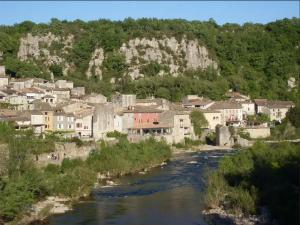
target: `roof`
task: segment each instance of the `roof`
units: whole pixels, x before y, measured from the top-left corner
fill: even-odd
[[[34,87],[30,88],[25,88],[21,90],[21,92],[26,93],[44,93],[44,92],[36,88],[32,88]]]
[[[234,102],[222,101],[218,101],[213,104],[213,105],[208,108],[212,110],[227,109],[242,109],[242,106],[239,104]]]
[[[268,108],[289,108],[293,106],[295,106],[295,104],[291,101],[281,101],[275,100],[277,101],[268,101],[267,104]]]
[[[183,105],[207,105],[213,102],[212,100],[204,98],[201,98],[197,99],[192,99],[183,101]]]
[[[255,104],[258,106],[266,106],[268,101],[267,99],[254,99]]]
[[[34,107],[35,110],[46,111],[53,111],[53,110],[49,103],[43,102],[40,100],[35,100],[33,101]]]
[[[123,111],[125,113],[160,113],[164,111],[157,109],[152,106],[135,106],[131,108]]]
[[[70,91],[70,89],[68,88],[54,88],[51,90],[56,91]]]

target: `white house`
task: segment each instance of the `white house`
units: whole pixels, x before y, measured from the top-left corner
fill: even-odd
[[[242,124],[243,120],[243,112],[242,107],[240,104],[231,102],[223,101],[218,101],[213,104],[213,105],[208,108],[212,110],[220,111],[222,116],[222,124],[226,123],[228,125],[233,125],[237,126]]]

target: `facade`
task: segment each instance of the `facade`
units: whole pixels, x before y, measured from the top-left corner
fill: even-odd
[[[221,112],[222,118],[221,120],[222,124],[237,126],[242,124],[243,120],[243,114],[242,107],[240,104],[231,102],[219,101],[217,102],[216,102],[208,109],[215,110]]]
[[[57,100],[59,101],[60,100],[65,100],[70,99],[70,90],[67,88],[54,88],[52,92],[53,92],[53,94],[57,96]]]
[[[295,106],[293,102],[289,101],[268,101],[267,106],[267,113],[269,116],[271,121],[277,121],[281,122],[286,116],[286,114],[289,110],[291,108]]]
[[[54,112],[53,119],[53,124],[54,130],[59,131],[75,131],[75,118],[73,114],[67,114],[65,113],[61,110],[57,110]]]
[[[0,88],[2,88],[6,86],[8,86],[9,82],[9,78],[7,76],[3,75],[0,74]]]
[[[255,106],[254,102],[250,101],[242,101],[244,102],[240,102],[240,103],[242,107],[244,117],[245,116],[250,115],[254,115],[255,113]]]
[[[29,111],[30,113],[30,121],[31,121],[30,123],[33,128],[34,133],[39,134],[43,133],[45,130],[45,125],[44,116],[42,112],[33,110],[34,111]]]
[[[73,89],[73,86],[74,88],[73,82],[65,80],[57,80],[55,83],[55,87],[60,89],[62,88]]]
[[[113,103],[107,103],[105,104],[96,104],[95,107],[93,115],[93,135],[96,141],[97,140],[101,139],[105,138],[107,133],[115,130],[114,125],[114,108],[112,104]]]
[[[73,87],[75,88],[71,89],[71,96],[76,97],[80,97],[85,95],[85,87]]]
[[[122,108],[128,108],[130,106],[135,106],[136,104],[136,95],[130,94],[117,94],[114,96],[113,97],[112,101],[117,107]]]
[[[225,125],[224,121],[222,119],[222,113],[220,111],[212,110],[202,110],[202,112],[204,116],[208,123],[208,126],[206,128],[213,130],[215,130],[216,126],[219,125]]]

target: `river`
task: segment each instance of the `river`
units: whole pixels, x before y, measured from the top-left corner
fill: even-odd
[[[54,215],[49,218],[49,224],[54,225],[105,225],[109,224],[136,225],[160,225],[164,224],[179,225],[207,225],[201,213],[203,209],[203,197],[205,177],[204,174],[207,169],[216,169],[218,162],[225,154],[231,154],[231,151],[221,151],[216,151],[189,153],[176,156],[166,165],[152,170],[145,174],[140,174],[123,177],[117,180],[118,185],[110,187],[104,187],[96,189],[93,191],[91,200],[82,202],[75,205],[73,210],[61,215]]]

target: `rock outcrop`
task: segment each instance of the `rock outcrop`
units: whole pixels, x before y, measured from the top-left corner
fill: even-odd
[[[102,68],[101,68],[104,58],[104,52],[102,48],[97,48],[92,55],[91,59],[89,63],[88,70],[86,71],[86,75],[89,79],[92,75],[98,76],[101,80],[102,78]]]
[[[18,58],[22,61],[39,61],[43,63],[47,67],[52,66],[50,65],[56,64],[61,65],[63,69],[63,74],[66,75],[69,71],[71,67],[70,63],[66,61],[65,57],[69,52],[73,45],[74,40],[74,36],[70,35],[66,37],[55,36],[55,35],[49,32],[48,34],[41,35],[37,35],[33,36],[30,32],[25,37],[21,38],[20,43],[18,54]]]
[[[205,47],[200,45],[197,40],[188,40],[184,37],[180,42],[173,37],[169,38],[166,37],[162,39],[157,39],[153,38],[151,39],[141,38],[143,39],[138,38],[130,40],[128,43],[123,43],[122,47],[120,48],[120,52],[125,55],[126,62],[130,65],[129,70],[129,75],[134,79],[144,76],[140,72],[141,66],[145,65],[151,62],[156,62],[160,64],[163,64],[169,67],[169,71],[171,75],[176,76],[178,73],[188,69],[206,69],[211,65],[214,69],[218,69],[217,63],[210,58],[208,51]],[[161,71],[160,74],[162,75],[168,71]]]

